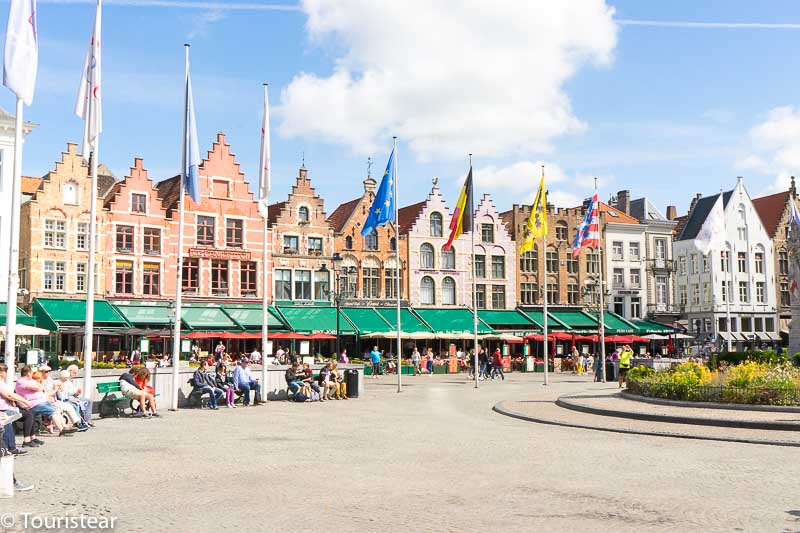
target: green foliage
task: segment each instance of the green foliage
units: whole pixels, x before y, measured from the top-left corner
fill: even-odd
[[[631,369],[626,376],[628,380],[634,379],[638,379],[647,378],[653,375],[656,372],[652,368],[644,365],[640,365]]]

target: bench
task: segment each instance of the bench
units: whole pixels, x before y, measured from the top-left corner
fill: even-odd
[[[207,392],[201,392],[198,388],[194,386],[194,378],[192,377],[186,382],[193,387],[187,398],[187,407],[192,408],[203,408],[207,406],[208,402],[208,398],[203,398],[204,394],[211,394]],[[242,402],[243,396],[243,392],[238,389],[234,390],[235,395],[234,404]],[[229,383],[229,387],[233,385]]]
[[[96,388],[98,393],[104,395],[100,402],[99,411],[100,417],[103,418],[112,416],[119,417],[126,413],[126,409],[130,409],[133,413],[138,412],[141,408],[138,401],[134,399],[130,399],[122,395],[119,380],[113,382],[97,383]],[[111,395],[119,392],[119,397]],[[160,394],[154,394],[157,398]]]

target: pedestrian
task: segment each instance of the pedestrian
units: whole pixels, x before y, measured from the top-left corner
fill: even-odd
[[[581,376],[584,372],[585,367],[586,369],[586,359],[585,354],[581,353],[578,355],[577,374]]]
[[[427,351],[427,369],[430,377],[433,373],[434,363],[434,356],[432,348],[429,347]]]
[[[593,367],[595,379],[593,380],[596,382],[603,382],[602,376],[603,372],[602,365],[602,357],[595,355],[593,363]]]
[[[619,374],[618,378],[619,384],[619,388],[622,388],[622,384],[626,382],[626,373],[630,370],[631,364],[631,360],[633,355],[633,351],[629,345],[625,345],[622,350],[619,356]]]
[[[214,351],[216,363],[222,361],[224,355],[226,350],[222,340],[220,340]]]
[[[492,370],[491,374],[493,380],[495,376],[499,374],[503,381],[505,379],[503,371],[503,362],[501,353],[499,347],[495,349],[492,361]]]
[[[253,363],[254,364],[260,364],[261,360],[261,354],[258,350],[256,346],[253,351],[252,351],[250,355],[250,359]]]
[[[413,349],[412,356],[412,363],[414,370],[414,374],[415,376],[420,374],[420,366],[421,356],[418,349],[416,344]]]
[[[369,353],[372,365],[372,371],[373,379],[377,379],[380,369],[381,357],[381,353],[378,349],[378,346],[374,346],[372,351]]]
[[[347,349],[343,348],[340,354],[339,359],[339,363],[342,364],[347,364],[349,363],[349,359],[347,355]]]
[[[478,347],[479,353],[479,361],[480,367],[479,376],[479,380],[483,380],[489,377],[487,373],[489,364],[488,355],[486,351],[483,347],[479,345]]]

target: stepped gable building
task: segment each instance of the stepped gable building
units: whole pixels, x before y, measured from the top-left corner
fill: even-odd
[[[790,228],[790,210],[792,201],[800,209],[796,191],[795,178],[792,176],[789,190],[771,195],[753,199],[753,204],[763,224],[768,235],[771,239],[773,248],[776,295],[776,302],[779,318],[778,331],[784,337],[788,337],[791,318],[791,297],[794,292],[795,299],[800,297],[800,291],[796,290],[792,291],[791,281],[790,258],[787,244]]]
[[[263,237],[263,219],[258,210],[256,201],[223,133],[219,134],[199,169],[200,202],[196,203],[186,194],[185,199],[182,289],[187,301],[214,302],[259,302],[262,295],[262,270],[264,262]],[[165,297],[174,296],[177,272],[172,260],[178,256],[180,176],[176,176],[158,183],[155,187],[161,207],[155,203],[151,194],[146,195],[153,209],[145,213],[126,213],[120,225],[129,225],[129,219],[142,216],[140,225],[143,251],[145,245],[144,230],[164,212],[167,220],[165,227],[167,237],[161,240],[161,254],[166,260],[162,262],[163,273],[160,277],[161,287],[159,291]],[[120,217],[133,195],[146,186],[149,181],[143,171],[133,170],[130,182],[120,187],[117,196]],[[146,273],[127,273],[116,270],[114,278],[140,280]],[[152,294],[136,293],[137,283],[125,281],[124,291],[131,287],[130,295],[134,297],[152,297]],[[148,245],[155,259],[155,246],[151,238]],[[122,265],[123,269],[129,269],[129,263]],[[148,290],[154,290],[152,281]]]
[[[517,304],[517,247],[488,193],[484,194],[477,207],[474,218],[476,286],[475,285],[476,304],[479,309],[514,309]]]
[[[269,206],[268,221],[273,237],[271,252],[271,262],[274,279],[273,290],[273,301],[293,304],[319,302],[329,302],[331,297],[331,289],[332,258],[334,250],[334,231],[327,219],[324,206],[324,201],[313,188],[305,166],[301,166],[295,183],[286,200]]]
[[[342,293],[350,299],[368,305],[388,304],[396,301],[397,251],[398,245],[393,225],[386,225],[376,229],[371,235],[362,236],[361,231],[367,218],[375,196],[376,180],[369,175],[363,182],[364,192],[362,196],[338,206],[327,219],[334,232],[334,251],[342,257],[341,268],[344,274],[340,279],[346,284],[342,286]],[[404,254],[401,258],[401,298],[406,284],[405,267],[408,261]],[[407,248],[401,244],[400,249],[404,252]]]
[[[20,303],[27,306],[37,297],[63,298],[85,298],[88,278],[89,216],[91,194],[97,194],[98,206],[102,206],[104,197],[114,186],[116,179],[104,165],[99,165],[97,191],[92,191],[88,165],[84,162],[76,144],[69,142],[54,170],[45,175],[35,187],[34,181],[28,181],[25,190],[29,191],[20,211]],[[106,220],[104,211],[98,209],[97,218],[98,244],[96,254],[96,291],[99,296],[104,292],[106,272],[102,267],[106,234]]]

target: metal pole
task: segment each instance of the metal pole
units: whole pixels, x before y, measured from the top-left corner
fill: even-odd
[[[340,332],[340,317],[341,295],[341,280],[337,278],[335,265],[333,271],[335,279],[336,288],[335,297],[336,311],[336,349],[335,360],[338,360],[339,354],[341,353]]]
[[[549,385],[549,375],[548,364],[549,360],[548,349],[548,299],[547,268],[547,236],[544,234],[543,239],[544,271],[543,282],[544,297],[543,304],[543,349],[544,353],[543,357],[544,363],[544,381],[543,385]]]
[[[397,393],[402,392],[402,383],[401,379],[402,371],[402,356],[401,333],[400,283],[399,281],[400,275],[400,269],[399,252],[396,251],[397,270],[396,283],[397,324]],[[392,176],[392,180],[394,188],[394,206],[395,210],[394,214],[395,226],[396,246],[399,250],[399,218],[397,174],[397,137],[393,135],[394,171],[394,176]]]
[[[602,264],[602,231],[600,227],[600,223],[599,194],[598,197],[598,242],[597,249],[598,281],[599,305],[598,315],[600,320],[600,327],[599,336],[601,356],[603,382],[607,382],[606,367],[605,334],[604,317],[604,281]],[[595,193],[597,196],[597,178],[594,178],[595,186]]]
[[[475,235],[474,202],[474,189],[472,194],[467,193],[472,200],[469,207],[472,218],[473,226],[470,230],[471,236],[471,271],[473,303],[473,326],[474,334],[475,384],[475,388],[478,388],[479,376],[480,369],[479,364],[478,331],[478,319],[477,300],[475,272]],[[472,153],[469,154],[470,171],[472,171]]]
[[[23,100],[17,96],[16,103],[15,126],[15,143],[11,189],[12,200],[11,205],[10,230],[8,294],[6,312],[5,362],[8,367],[6,382],[9,386],[13,386],[16,374],[16,308],[19,279],[19,241],[20,207],[21,173],[23,140],[22,136],[23,122]]]
[[[732,331],[730,301],[731,302],[733,295],[732,257],[733,255],[733,243],[727,240],[728,252],[727,263],[728,277],[727,275],[729,281],[726,290],[726,307],[727,333],[727,342],[728,352],[732,352],[732,341],[733,333]]]
[[[90,161],[91,183],[89,241],[89,254],[87,268],[88,273],[85,324],[84,351],[84,380],[83,393],[86,398],[91,398],[92,390],[91,380],[93,353],[94,304],[95,288],[95,264],[97,225],[96,217],[97,191],[97,174],[99,146],[99,134],[94,142],[94,149]]]
[[[266,359],[268,352],[268,340],[269,306],[268,294],[269,286],[269,271],[268,257],[269,253],[268,236],[268,198],[264,200],[263,233],[262,290],[262,306],[263,310],[262,329],[262,400],[268,400],[267,387],[268,379],[268,375]],[[263,83],[265,103],[268,97],[268,84]],[[270,132],[264,132],[265,136]],[[268,124],[268,120],[264,121]],[[264,172],[263,168],[260,172]]]

